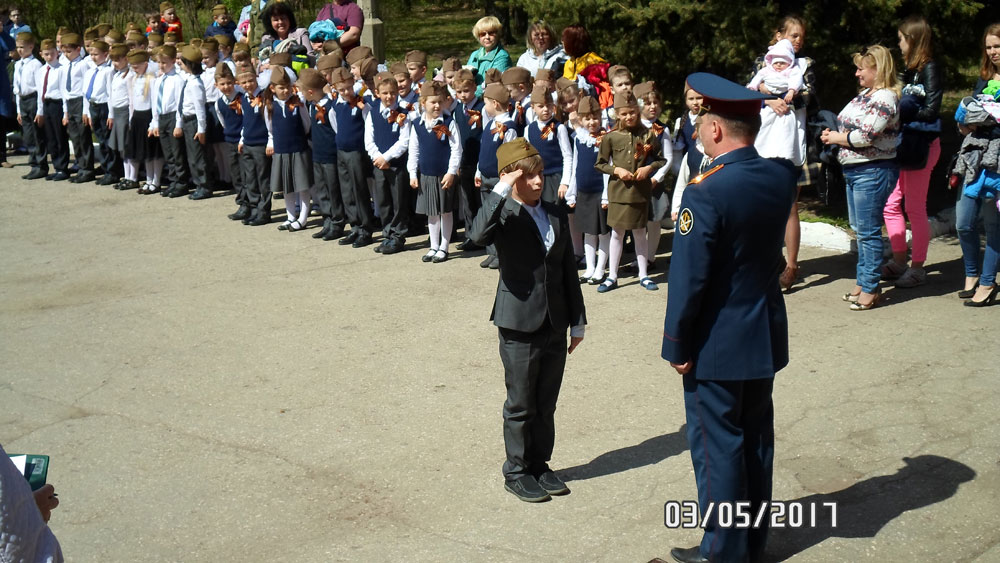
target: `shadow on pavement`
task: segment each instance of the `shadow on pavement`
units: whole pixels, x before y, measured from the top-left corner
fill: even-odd
[[[678,455],[688,449],[686,435],[686,425],[682,425],[677,432],[666,434],[648,439],[638,444],[615,450],[602,454],[586,464],[563,469],[557,472],[563,480],[567,481],[591,479],[625,471],[657,463],[672,456]]]
[[[857,483],[845,489],[828,494],[817,494],[785,502],[786,506],[799,503],[806,514],[802,528],[772,527],[768,544],[766,561],[784,561],[830,538],[872,538],[891,521],[905,512],[934,504],[952,497],[962,483],[973,480],[976,476],[975,471],[962,463],[937,455],[922,455],[914,458],[902,458],[906,465],[894,474],[871,478]],[[836,527],[831,526],[830,509],[822,503],[836,503]],[[816,527],[811,527],[809,513],[811,506],[816,506]]]

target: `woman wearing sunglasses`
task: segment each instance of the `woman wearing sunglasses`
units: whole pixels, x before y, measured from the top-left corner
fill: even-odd
[[[900,130],[898,111],[900,91],[892,56],[886,47],[875,45],[864,49],[853,57],[860,93],[838,114],[838,131],[824,130],[821,136],[823,143],[839,145],[838,159],[843,167],[847,196],[849,219],[857,237],[858,261],[855,287],[843,297],[854,311],[868,310],[877,305],[881,294],[879,287],[883,252],[881,229],[885,204],[898,178],[899,170],[895,161],[897,141]]]
[[[502,24],[495,16],[486,16],[477,21],[472,31],[473,35],[482,46],[471,54],[466,67],[471,69],[474,73],[477,87],[476,96],[482,96],[486,72],[493,67],[502,73],[513,65],[509,54],[501,44],[500,38],[502,31]]]

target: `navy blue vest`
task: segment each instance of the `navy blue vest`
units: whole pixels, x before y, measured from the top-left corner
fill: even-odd
[[[495,121],[490,124],[489,129],[484,129],[479,154],[479,170],[484,177],[491,178],[499,178],[499,173],[496,152],[499,147],[504,141],[504,134],[497,134],[495,140],[492,131],[496,123]],[[514,123],[508,120],[502,123],[509,129],[514,127]]]
[[[381,114],[382,105],[380,101],[376,106],[370,108],[369,115],[372,121],[374,142],[380,152],[384,153],[390,149],[399,139],[400,134],[399,127],[393,128],[394,123],[389,123],[385,117]],[[402,163],[404,157],[400,156],[391,163],[392,166],[396,166]]]
[[[596,143],[592,146],[587,147],[586,143],[576,140],[577,159],[575,173],[576,184],[578,192],[589,193],[601,193],[604,187],[603,174],[594,169],[599,151],[599,147]]]
[[[449,135],[440,140],[437,134],[432,131],[427,131],[423,117],[411,128],[411,134],[416,133],[419,146],[418,170],[421,175],[430,176],[444,176],[448,171],[448,165],[451,155]],[[442,123],[449,127],[453,119],[444,116]]]
[[[682,138],[685,144],[685,149],[689,170],[691,177],[699,174],[699,170],[704,154],[697,149],[696,142],[694,138],[695,129],[687,115],[684,115],[682,122]]]
[[[242,114],[233,110],[225,100],[225,96],[221,96],[216,103],[216,108],[218,112],[222,117],[225,123],[223,130],[224,142],[236,144],[240,141],[240,135],[242,128]],[[237,92],[235,100],[242,104],[241,98],[244,97],[242,93]]]
[[[268,139],[268,133],[264,115],[265,110],[262,103],[255,112],[250,102],[250,95],[243,95],[240,99],[243,112],[242,124],[243,136],[243,143],[248,146],[266,146]]]
[[[463,144],[463,151],[462,166],[471,166],[476,164],[479,155],[483,124],[486,120],[486,116],[482,115],[483,103],[481,99],[475,98],[468,109],[480,112],[480,118],[474,127],[468,124],[469,119],[465,112],[466,108],[464,104],[459,103],[454,114],[457,120],[456,122]]]
[[[289,97],[284,108],[275,100],[272,106],[272,135],[274,142],[274,152],[278,154],[291,154],[305,151],[307,146],[306,139],[306,132],[303,125],[301,112],[307,110],[301,102],[295,107],[290,109],[287,102],[291,102],[293,98]]]
[[[338,132],[336,139],[337,149],[342,151],[355,152],[364,150],[364,128],[363,111],[356,106],[357,100],[352,105],[344,100],[333,104],[334,112],[336,116]]]
[[[538,120],[534,120],[527,128],[527,138],[530,144],[538,150],[543,162],[543,175],[550,175],[562,172],[563,161],[563,157],[558,140],[558,129],[565,126],[558,124],[551,134],[545,140],[541,136],[541,130],[542,126]],[[554,118],[551,122],[555,123]]]
[[[336,116],[332,109],[334,102],[325,99],[316,104],[311,104],[311,114],[312,118],[311,131],[313,161],[317,163],[331,164],[336,162],[337,143],[332,121]],[[316,109],[320,104],[326,109],[326,113],[321,124],[316,118],[317,114]]]

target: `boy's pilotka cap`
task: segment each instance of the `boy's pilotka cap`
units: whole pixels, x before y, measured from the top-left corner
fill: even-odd
[[[555,86],[558,91],[561,91],[569,87],[577,86],[576,81],[563,77],[561,77],[556,80]]]
[[[212,9],[212,13],[213,17],[221,15],[228,14],[228,7],[224,4],[216,4]]]
[[[496,153],[497,159],[497,169],[502,170],[519,161],[539,154],[536,148],[529,143],[524,137],[518,137],[511,141],[501,144],[498,148]]]
[[[331,53],[322,56],[317,59],[316,68],[321,71],[329,70],[337,68],[342,68],[342,58],[337,54]]]
[[[486,86],[482,97],[494,100],[503,105],[509,104],[510,96],[509,91],[502,84],[494,83]]]
[[[427,66],[427,55],[425,52],[418,50],[411,50],[406,53],[404,60],[405,63],[417,63],[423,66]]]
[[[461,65],[458,59],[454,57],[446,58],[442,63],[441,72],[456,72],[461,69]]]
[[[213,37],[214,38],[204,39],[199,46],[203,51],[216,52],[218,51],[219,45],[217,39]]]
[[[163,39],[165,41],[171,41],[176,42],[177,40],[177,34],[174,32],[168,32],[164,34]]]
[[[346,82],[354,83],[355,79],[349,70],[341,66],[333,69],[330,82],[334,85],[340,84]]]
[[[190,40],[189,44],[194,46],[200,48],[203,42],[204,41],[200,38],[197,38],[197,37]]]
[[[375,82],[376,86],[380,85],[384,81],[388,81],[392,82],[393,88],[397,88],[397,83],[395,77],[391,72],[387,71],[383,71],[376,74],[374,82]]]
[[[536,85],[531,91],[531,104],[547,104],[551,102],[548,90],[544,85]]]
[[[687,76],[687,82],[691,89],[703,95],[701,107],[703,113],[710,113],[722,116],[750,117],[759,114],[762,100],[775,98],[749,89],[741,85],[710,73],[699,72]]]
[[[501,83],[502,85],[501,77],[502,75],[500,70],[495,68],[490,68],[485,72],[484,79],[484,84]]]
[[[149,61],[149,52],[143,49],[134,49],[129,51],[127,55],[127,59],[130,64],[140,64]]]
[[[409,76],[409,72],[407,68],[405,63],[401,62],[397,62],[390,65],[389,72],[393,75],[404,75]]]
[[[112,29],[102,36],[111,40],[112,43],[116,43],[120,42],[124,40],[124,36],[119,30]]]
[[[214,37],[217,42],[219,46],[232,47],[234,43],[234,39],[228,35],[218,35]]]
[[[91,41],[97,39],[99,36],[97,29],[94,26],[89,28],[85,29],[83,35],[83,39],[86,41],[90,40]]]
[[[615,110],[630,107],[638,107],[638,103],[634,94],[630,92],[626,92],[620,93],[614,95],[614,106]]]
[[[580,116],[598,115],[601,113],[602,109],[598,100],[590,96],[584,96],[579,102],[577,110],[577,114]]]
[[[463,68],[457,71],[453,79],[456,82],[467,80],[475,82],[475,77],[471,70]]]
[[[284,68],[277,68],[272,70],[270,77],[270,85],[290,85],[291,82],[288,74]]]
[[[633,93],[638,101],[643,99],[650,94],[656,92],[655,83],[652,81],[647,81],[635,85],[633,88]]]
[[[22,46],[35,43],[34,35],[30,32],[20,32],[16,34],[16,43],[18,46]]]
[[[235,81],[235,76],[233,71],[228,64],[219,64],[216,68],[215,77],[215,81],[219,81],[221,79],[230,79]]]
[[[531,80],[530,71],[522,67],[518,67],[514,66],[502,72],[501,81],[504,85],[529,84]]]
[[[114,27],[109,23],[98,23],[95,27],[99,37],[103,37],[107,35]]]
[[[169,45],[165,45],[160,47],[159,48],[159,55],[166,57],[170,59],[176,59],[177,51],[176,47]]]
[[[109,45],[105,42],[101,40],[96,40],[91,43],[90,47],[96,49],[101,52],[106,53],[109,51]]]
[[[70,32],[63,34],[61,38],[61,42],[62,46],[77,47],[81,45],[81,39],[79,34]]]
[[[182,49],[181,54],[182,58],[187,61],[201,63],[202,57],[201,50],[197,47],[193,45],[187,45]]]
[[[554,80],[556,76],[554,71],[550,69],[538,69],[536,72],[535,79],[536,81],[540,80],[550,82],[550,83]]]
[[[372,57],[363,60],[357,63],[359,73],[363,79],[370,79],[374,77],[377,72],[377,61]]]
[[[44,51],[56,48],[56,42],[52,39],[43,39],[40,43],[40,49]]]
[[[128,41],[136,41],[141,40],[142,34],[143,33],[135,31],[131,31],[127,34],[126,39]],[[147,37],[147,41],[154,41],[158,43],[163,43],[163,35],[159,33],[150,33]]]
[[[349,65],[353,65],[365,59],[373,56],[371,48],[366,46],[358,46],[353,48],[348,52],[345,60]]]
[[[291,54],[287,52],[281,52],[277,53],[272,53],[269,58],[268,63],[269,65],[274,66],[290,67],[292,61]]]
[[[120,44],[116,44],[111,46],[109,50],[109,56],[114,59],[116,59],[127,56],[128,50],[127,46]]]
[[[304,68],[299,74],[296,84],[302,89],[307,89],[322,90],[328,84],[318,70],[310,68]]]

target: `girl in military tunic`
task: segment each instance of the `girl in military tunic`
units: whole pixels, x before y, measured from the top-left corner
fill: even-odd
[[[637,100],[631,92],[624,92],[615,95],[614,105],[617,122],[615,130],[608,133],[602,141],[595,168],[599,171],[610,176],[604,199],[608,201],[607,223],[612,229],[610,252],[609,275],[597,290],[603,293],[617,288],[618,269],[624,245],[625,231],[632,230],[641,286],[648,290],[657,290],[657,286],[647,275],[647,247],[646,230],[652,185],[650,179],[651,175],[665,164],[660,143],[656,134],[642,125]]]

